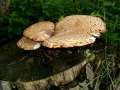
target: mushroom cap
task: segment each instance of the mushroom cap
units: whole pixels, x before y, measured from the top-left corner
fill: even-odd
[[[42,43],[43,46],[50,48],[59,48],[63,47],[64,48],[75,47],[87,45],[95,42],[96,38],[94,36],[86,34],[81,34],[80,36],[80,34],[76,32],[74,33],[75,32],[71,33],[72,32],[69,33],[57,34],[53,36],[47,40]]]
[[[70,15],[72,16],[67,16],[56,24],[55,33],[56,34],[58,34],[68,32],[74,32],[72,31],[78,32],[82,34],[87,34],[94,35],[99,37],[100,35],[100,33],[102,33],[106,31],[106,25],[103,21],[103,20],[98,17],[85,15]]]
[[[57,23],[55,29],[54,36],[53,36],[47,40],[46,40],[41,44],[44,46],[51,48],[58,48],[62,47],[66,48],[70,47],[74,47],[87,45],[95,42],[96,38],[96,37],[100,37],[100,33],[102,33],[106,31],[106,26],[104,22],[98,17],[91,16],[85,15],[71,15],[73,16],[68,16],[66,17],[62,20]]]
[[[33,40],[34,41],[43,41],[47,39],[52,36],[52,35],[54,31],[54,27],[55,27],[53,22],[47,21],[41,21],[43,22],[39,22],[34,24],[30,26],[24,30],[23,35],[28,38]]]
[[[35,50],[39,48],[40,47],[40,43],[35,41],[32,41],[32,40],[25,37],[22,37],[17,43],[17,45],[18,47],[23,49],[26,50]]]

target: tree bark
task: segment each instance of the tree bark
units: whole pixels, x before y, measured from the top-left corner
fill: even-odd
[[[0,81],[0,90],[12,90],[10,83],[7,81]]]
[[[80,74],[80,70],[89,62],[94,60],[95,59],[95,55],[88,50],[86,50],[85,55],[86,58],[80,63],[76,65],[75,65],[72,67],[62,72],[60,72],[56,74],[50,76],[42,79],[40,80],[31,81],[25,82],[20,80],[19,79],[16,83],[18,90],[47,90],[45,89],[49,86],[48,85],[52,83],[52,85],[58,86],[60,85],[64,85],[70,83],[72,81]]]

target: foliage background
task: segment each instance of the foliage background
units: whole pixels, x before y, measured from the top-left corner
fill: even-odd
[[[104,19],[107,25],[107,28],[108,32],[104,34],[102,38],[105,43],[108,43],[114,45],[119,45],[120,41],[120,19],[120,1],[118,0],[2,0],[0,1],[4,1],[8,4],[1,4],[0,11],[0,36],[6,37],[6,34],[8,38],[12,38],[20,36],[25,28],[34,23],[38,21],[46,20],[50,20],[51,21],[56,22],[61,18],[68,15],[79,14],[85,14],[90,15],[99,16],[103,19]],[[7,5],[7,8],[1,8],[4,7],[4,5]],[[7,10],[5,11],[4,9],[5,9]]]

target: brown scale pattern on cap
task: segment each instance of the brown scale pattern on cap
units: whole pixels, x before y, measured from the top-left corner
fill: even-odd
[[[68,16],[64,18],[64,19],[60,21],[56,24],[55,33],[56,34],[64,33],[67,32],[71,32],[71,34],[74,30],[74,32],[78,32],[82,34],[90,34],[90,35],[94,33],[98,34],[106,31],[106,26],[102,19],[101,19],[98,17],[91,16],[85,15],[70,15],[72,16]]]
[[[22,37],[17,43],[17,45],[18,47],[23,49],[26,50],[35,50],[39,48],[40,44],[39,42],[36,42],[29,39],[25,37]],[[36,49],[35,46],[35,45],[37,45]]]
[[[73,16],[68,16],[64,18],[64,19],[60,21],[56,24],[54,36],[53,36],[47,40],[42,43],[45,46],[51,48],[58,48],[62,47],[66,48],[70,47],[81,46],[87,45],[93,43],[94,43],[96,38],[94,36],[100,37],[100,33],[105,32],[106,30],[106,26],[104,22],[98,17],[89,16],[85,15],[71,15]]]
[[[42,43],[44,47],[45,46],[51,48],[58,48],[65,47],[63,48],[75,47],[87,45],[95,42],[95,38],[93,36],[85,34],[80,35],[79,33],[64,33],[66,34],[62,33],[64,34],[57,34],[47,40]]]
[[[34,41],[43,41],[51,37],[54,31],[54,27],[55,27],[53,22],[47,21],[41,21],[43,22],[39,22],[34,24],[30,26],[24,30],[23,35],[28,38],[33,40]]]

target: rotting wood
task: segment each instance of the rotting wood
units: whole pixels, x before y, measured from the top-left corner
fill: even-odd
[[[19,90],[46,90],[47,86],[51,83],[48,82],[52,82],[52,84],[56,86],[63,85],[67,84],[75,79],[80,73],[80,71],[82,68],[83,67],[90,61],[93,61],[95,59],[95,55],[94,54],[90,54],[92,53],[88,51],[90,50],[88,50],[84,53],[87,54],[85,60],[82,62],[64,71],[56,74],[54,75],[52,75],[48,77],[38,80],[32,81],[28,81],[24,82],[26,81],[17,80],[16,84],[18,89]]]
[[[12,88],[10,84],[10,82],[6,81],[0,81],[0,90],[12,90]]]

